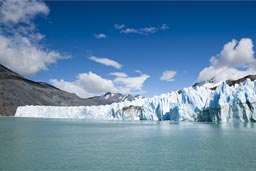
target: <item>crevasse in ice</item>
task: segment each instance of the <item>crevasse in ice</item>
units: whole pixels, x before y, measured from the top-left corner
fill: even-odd
[[[201,86],[185,88],[178,92],[178,91],[160,95],[161,96],[155,96],[151,98],[137,99],[133,101],[126,101],[109,105],[95,106],[22,106],[18,107],[15,116],[18,117],[29,117],[52,118],[79,118],[92,119],[109,120],[113,119],[122,120],[162,120],[185,121],[216,122],[214,121],[227,122],[231,122],[235,121],[242,122],[247,122],[256,121],[256,105],[255,82],[248,79],[240,84],[236,84],[233,86],[229,86],[224,82],[218,86],[214,90]]]

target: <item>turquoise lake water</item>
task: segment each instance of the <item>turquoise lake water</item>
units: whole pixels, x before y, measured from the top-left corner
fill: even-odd
[[[76,120],[44,119],[37,119],[5,117],[0,117],[0,170],[256,170],[256,124],[250,123],[245,124],[233,123],[212,124],[208,123],[186,123],[123,121],[98,121]]]

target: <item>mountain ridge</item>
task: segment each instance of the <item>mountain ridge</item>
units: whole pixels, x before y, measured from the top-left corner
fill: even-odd
[[[232,86],[236,84],[238,84],[245,81],[247,78],[251,80],[252,81],[256,80],[256,75],[254,75],[250,74],[238,79],[230,79],[223,81],[226,83],[230,86]],[[215,83],[212,78],[211,80],[203,82],[197,82],[192,85],[192,87],[201,86],[203,86],[209,88],[213,90],[217,89],[215,88],[222,82],[219,82]]]
[[[108,92],[100,96],[96,96],[88,98],[89,99],[96,99],[102,103],[103,105],[104,103],[104,101],[108,100],[112,102],[113,103],[117,103],[123,101],[130,101],[140,98],[144,98],[143,96],[137,95],[134,96],[129,94],[125,94],[117,93]]]

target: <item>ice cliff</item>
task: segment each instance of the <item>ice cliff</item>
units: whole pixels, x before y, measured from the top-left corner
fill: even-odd
[[[31,117],[54,118],[75,118],[98,119],[108,120],[112,119],[123,120],[162,120],[185,121],[213,122],[217,121],[226,122],[231,122],[235,121],[240,122],[251,122],[256,121],[256,101],[255,86],[256,82],[247,79],[244,82],[230,86],[224,82],[218,86],[214,90],[201,86],[191,87],[185,88],[180,91],[173,92],[150,98],[137,99],[133,101],[128,101],[101,106],[69,106],[65,107],[57,106],[24,106],[18,107],[15,116],[18,117]]]

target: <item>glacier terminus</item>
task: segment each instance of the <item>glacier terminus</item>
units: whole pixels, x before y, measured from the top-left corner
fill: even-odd
[[[15,117],[26,117],[49,118],[78,118],[104,120],[156,120],[160,121],[164,120],[179,121],[213,122],[252,122],[256,121],[256,98],[255,87],[256,81],[252,81],[248,78],[239,84],[235,84],[230,86],[225,82],[220,83],[216,88],[210,88],[203,86],[198,86],[185,88],[179,91],[164,94],[150,98],[139,98],[132,101],[125,101],[108,105],[94,106],[22,106],[18,107],[16,112]]]

